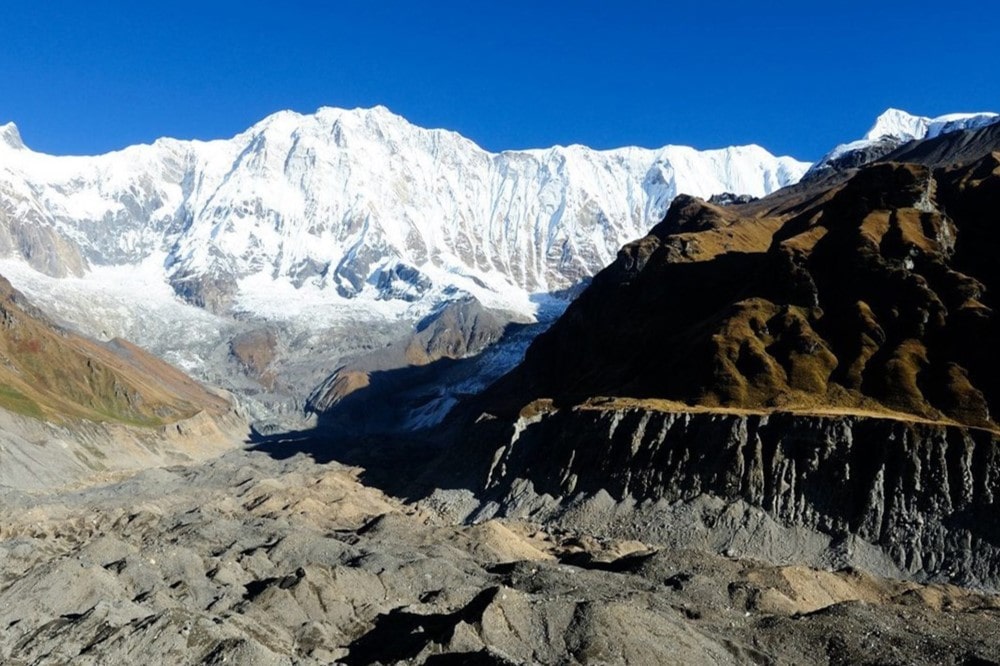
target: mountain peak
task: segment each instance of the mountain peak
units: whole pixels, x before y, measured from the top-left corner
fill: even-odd
[[[901,146],[912,141],[930,139],[957,131],[978,129],[1000,122],[1000,115],[992,112],[954,113],[933,117],[917,116],[896,108],[887,108],[876,120],[872,127],[861,139],[839,145],[812,166],[803,179],[810,180],[833,171],[859,167],[884,157]]]
[[[25,147],[17,127],[12,121],[4,125],[0,125],[0,144],[16,149],[23,149]]]
[[[386,116],[396,118],[402,118],[383,105],[377,105],[369,107],[357,107],[352,109],[330,106],[323,106],[316,110],[316,115],[340,115],[344,114],[359,115],[373,115]]]
[[[865,134],[864,139],[874,141],[886,136],[909,140],[920,137],[924,135],[930,123],[930,118],[915,116],[905,111],[894,108],[890,108],[879,115],[871,129]]]
[[[390,128],[410,132],[434,131],[413,124],[406,118],[381,105],[369,107],[358,107],[351,109],[347,109],[335,107],[320,107],[313,116],[322,123],[331,125],[338,121],[350,126],[386,129]]]
[[[289,135],[306,127],[320,128],[325,132],[339,123],[351,128],[380,128],[397,127],[417,129],[404,118],[392,112],[383,105],[371,107],[361,107],[350,109],[327,106],[320,107],[311,113],[303,113],[292,110],[283,110],[272,113],[255,124],[248,131],[251,135],[266,132],[276,132]]]
[[[955,113],[934,117],[916,116],[899,109],[889,108],[878,117],[875,123],[863,139],[869,141],[877,141],[885,136],[904,141],[933,137],[954,131],[979,128],[997,122],[1000,118],[997,113],[987,112],[965,113]]]

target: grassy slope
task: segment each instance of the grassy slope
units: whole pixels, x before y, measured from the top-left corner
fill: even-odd
[[[56,421],[79,418],[95,421],[111,421],[140,426],[157,426],[189,417],[203,409],[223,409],[226,404],[224,400],[210,393],[179,371],[127,342],[120,340],[100,343],[57,328],[25,302],[6,280],[0,277],[0,407],[26,416]]]

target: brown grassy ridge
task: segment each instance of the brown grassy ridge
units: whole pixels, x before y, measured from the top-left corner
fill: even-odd
[[[108,421],[150,427],[185,419],[204,409],[223,410],[229,406],[224,399],[208,391],[183,373],[121,338],[104,344],[55,327],[37,311],[0,276],[0,407],[30,417],[58,422],[79,419],[101,422]]]
[[[1000,242],[995,218],[1000,210],[1000,155],[991,153],[967,165],[937,168],[913,164],[878,164],[834,181],[795,189],[746,205],[721,208],[691,197],[678,197],[664,221],[646,237],[629,245],[553,327],[530,348],[524,363],[485,395],[484,411],[507,412],[535,399],[550,398],[557,405],[580,404],[596,396],[661,401],[688,409],[783,411],[816,414],[860,414],[997,429],[993,416],[1000,408],[1000,355],[994,348],[1000,334],[995,308],[1000,279],[993,255]]]

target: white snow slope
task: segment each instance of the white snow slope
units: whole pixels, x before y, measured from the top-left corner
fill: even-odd
[[[56,157],[26,149],[13,124],[0,126],[0,220],[31,220],[34,242],[0,240],[0,255],[28,260],[34,268],[56,277],[73,274],[86,280],[94,266],[140,266],[148,277],[151,261],[161,267],[163,280],[188,299],[221,312],[294,316],[310,303],[363,306],[382,313],[461,290],[474,294],[486,305],[533,317],[537,294],[569,287],[611,262],[622,244],[639,237],[660,220],[678,192],[702,196],[729,191],[760,196],[798,180],[810,165],[751,146],[702,151],[676,146],[595,151],[582,146],[490,153],[454,132],[418,128],[382,107],[351,110],[323,108],[311,115],[277,112],[233,139],[204,142],[165,139],[94,157]],[[68,241],[53,250],[51,238]],[[46,251],[62,255],[38,260]]]

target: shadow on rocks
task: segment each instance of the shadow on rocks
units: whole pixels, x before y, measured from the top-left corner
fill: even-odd
[[[362,468],[361,482],[405,501],[414,501],[424,498],[437,489],[473,489],[471,483],[454,473],[452,465],[446,464],[455,427],[445,425],[415,433],[386,433],[374,434],[354,431],[336,418],[321,416],[316,426],[310,429],[271,434],[264,434],[253,429],[246,443],[248,450],[264,453],[277,460],[287,460],[303,454],[318,464],[336,463]]]

